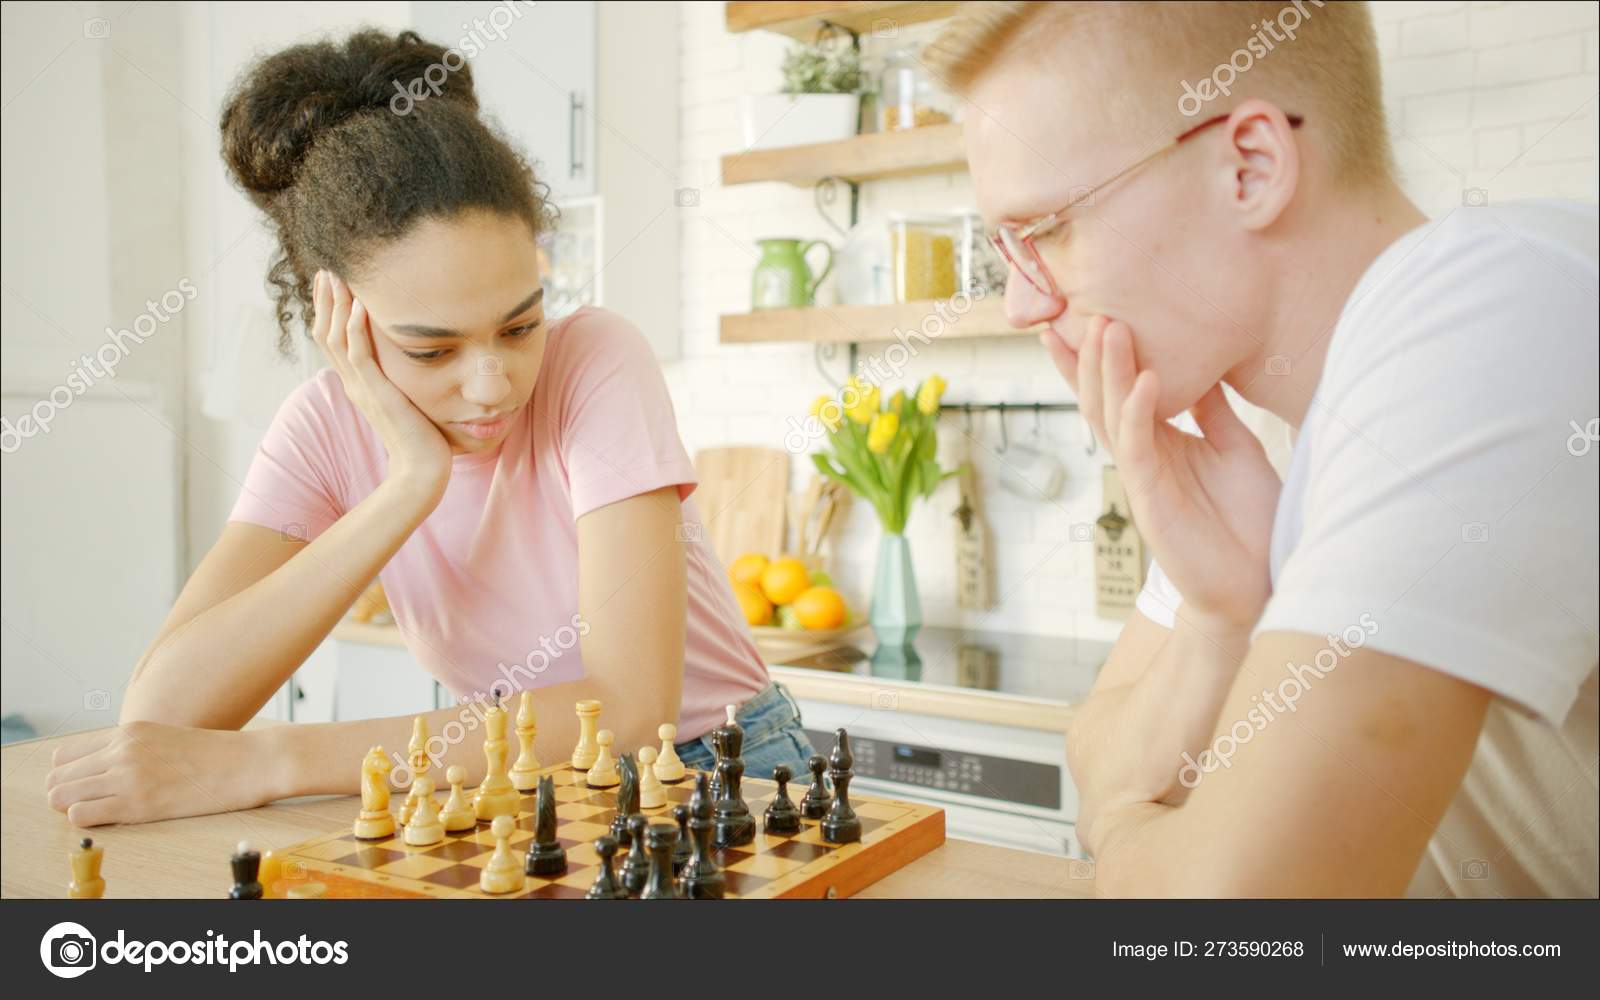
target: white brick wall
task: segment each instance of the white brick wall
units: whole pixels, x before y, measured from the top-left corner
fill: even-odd
[[[1436,216],[1461,205],[1463,189],[1481,187],[1495,200],[1539,195],[1596,200],[1596,6],[1591,3],[1374,3],[1396,152],[1406,189],[1425,211]],[[780,345],[723,346],[718,343],[718,315],[747,310],[755,239],[774,235],[839,240],[815,212],[811,190],[775,184],[723,188],[718,181],[720,156],[741,147],[738,96],[775,90],[786,38],[765,33],[727,34],[720,2],[684,2],[681,23],[681,183],[700,190],[700,205],[682,210],[682,359],[666,369],[689,450],[728,444],[782,445],[789,415],[802,415],[816,395],[830,390],[809,347]],[[1036,440],[1032,416],[1008,417],[1011,441],[1037,441],[1066,460],[1067,488],[1055,503],[1024,501],[998,490],[998,426],[993,414],[980,424],[973,453],[994,537],[1001,607],[984,615],[955,607],[952,511],[958,502],[950,484],[915,512],[910,527],[926,619],[933,623],[1111,639],[1121,626],[1093,615],[1092,554],[1087,543],[1071,541],[1070,527],[1097,517],[1103,452],[1089,456],[1087,430],[1074,415],[1046,414]],[[951,381],[950,400],[1063,401],[1071,396],[1030,337],[999,341],[936,343],[922,350],[906,371],[908,384],[936,371]],[[869,221],[895,210],[943,210],[972,204],[969,180],[964,174],[873,183],[862,187],[861,218]],[[857,503],[835,537],[831,569],[847,596],[860,604],[869,592],[878,528],[871,508]],[[948,465],[956,460],[963,420],[947,416],[941,449]],[[822,364],[835,381],[846,373],[843,350]],[[810,475],[809,459],[793,461],[793,489]]]
[[[1538,196],[1596,200],[1597,21],[1597,6],[1588,2],[1456,3],[1390,3],[1373,3],[1384,64],[1386,102],[1397,160],[1407,190],[1423,209],[1435,217],[1461,204],[1463,189],[1483,188],[1494,201]]]

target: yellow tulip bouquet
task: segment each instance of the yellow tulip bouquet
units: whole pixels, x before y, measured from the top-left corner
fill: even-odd
[[[937,419],[946,381],[934,374],[919,385],[911,397],[899,389],[883,403],[878,386],[868,385],[851,375],[838,399],[824,395],[815,400],[811,411],[827,432],[827,448],[811,455],[820,473],[842,484],[873,505],[886,532],[903,535],[913,499],[930,497],[941,481],[956,474],[956,470],[942,470],[937,463]]]

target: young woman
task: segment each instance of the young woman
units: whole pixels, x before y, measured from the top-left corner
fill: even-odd
[[[709,734],[737,704],[747,774],[765,776],[780,762],[801,773],[811,751],[792,698],[769,679],[688,496],[696,485],[660,371],[643,336],[619,315],[589,308],[551,325],[544,318],[535,244],[550,215],[529,167],[479,116],[466,66],[400,115],[392,95],[448,61],[444,50],[407,31],[396,37],[366,30],[338,43],[299,45],[266,58],[240,79],[221,116],[223,154],[233,177],[273,223],[281,249],[269,269],[286,349],[295,310],[330,366],[289,396],[260,446],[223,534],[195,571],[129,683],[119,728],[84,735],[59,749],[48,782],[49,801],[80,827],[247,808],[290,795],[357,792],[362,758],[374,744],[404,758],[410,717],[240,730],[335,625],[373,578],[380,576],[408,651],[467,706],[430,713],[434,768],[462,763],[475,783],[485,770],[477,699],[532,689],[538,718],[537,754],[547,765],[568,757],[577,738],[576,700],[598,698],[618,752],[659,744],[658,726],[676,723],[679,755],[690,768],[711,766]]]

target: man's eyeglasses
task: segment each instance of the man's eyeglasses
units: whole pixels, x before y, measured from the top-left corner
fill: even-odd
[[[1179,135],[1174,141],[1119,171],[1098,184],[1077,190],[1069,204],[1058,210],[1020,223],[999,224],[988,239],[1006,262],[1019,273],[1037,290],[1046,295],[1056,296],[1058,292],[1053,278],[1038,252],[1033,240],[1054,230],[1067,221],[1064,213],[1081,205],[1091,203],[1096,192],[1180,146],[1189,139],[1208,128],[1227,120],[1231,115],[1222,114],[1200,123]],[[1303,116],[1287,115],[1287,120],[1291,128],[1299,128],[1303,122]]]

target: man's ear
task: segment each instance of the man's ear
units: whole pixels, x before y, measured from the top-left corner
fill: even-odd
[[[1286,209],[1298,185],[1301,160],[1295,131],[1284,112],[1274,104],[1260,99],[1247,99],[1235,109],[1225,125],[1233,171],[1233,206],[1251,229],[1263,229],[1272,224]]]

